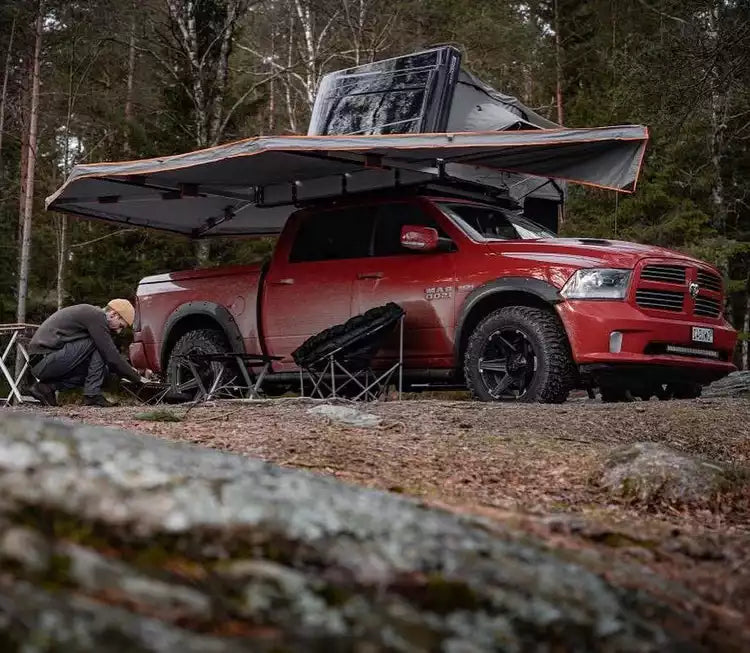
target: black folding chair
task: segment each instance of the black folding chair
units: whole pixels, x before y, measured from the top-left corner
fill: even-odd
[[[404,310],[393,302],[374,308],[361,315],[355,316],[343,324],[334,326],[310,338],[291,354],[300,369],[300,392],[304,397],[307,384],[310,396],[320,398],[345,397],[350,399],[367,401],[379,399],[385,396],[388,388],[398,373],[398,391],[400,399],[402,387]],[[374,369],[372,364],[375,356],[398,326],[398,359],[384,369]]]

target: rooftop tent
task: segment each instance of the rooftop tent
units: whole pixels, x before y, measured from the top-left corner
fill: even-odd
[[[648,136],[646,128],[637,125],[594,129],[543,129],[497,132],[340,136],[298,136],[254,138],[175,156],[117,163],[101,163],[76,166],[60,189],[46,201],[48,209],[120,224],[147,227],[196,237],[277,234],[291,212],[305,202],[357,193],[431,184],[441,187],[456,185],[496,189],[506,193],[516,175],[534,175],[629,192],[635,188]]]
[[[556,128],[560,126],[525,106],[516,98],[495,90],[466,69],[461,68],[461,54],[456,48],[446,46],[332,72],[322,79],[317,95],[308,131],[308,135],[334,135],[496,131]],[[508,195],[525,208],[534,207],[552,214],[555,225],[557,221],[557,207],[565,201],[567,188],[564,182],[553,182],[549,179],[514,175],[505,180]],[[526,198],[535,200],[526,206]]]
[[[453,48],[444,47],[371,63],[330,73],[322,78],[317,92],[307,135],[356,135],[446,132],[447,125],[460,65],[460,53]]]
[[[332,72],[322,78],[317,94],[307,135],[336,135],[496,131],[513,129],[556,128],[560,126],[542,117],[513,97],[497,91],[461,67],[461,53],[453,47],[442,47]]]
[[[475,131],[542,128],[547,129],[561,127],[525,106],[515,97],[498,92],[465,69],[461,69],[456,83],[447,125],[447,131]]]

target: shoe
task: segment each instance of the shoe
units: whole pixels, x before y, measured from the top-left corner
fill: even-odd
[[[52,407],[57,406],[55,390],[53,386],[40,382],[34,382],[29,388],[29,394],[36,399],[43,405]]]
[[[99,394],[94,396],[84,396],[84,405],[89,406],[104,407],[104,408],[117,406],[119,404],[108,401],[103,395]]]

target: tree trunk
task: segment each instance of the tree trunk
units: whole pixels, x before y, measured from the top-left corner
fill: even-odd
[[[314,95],[317,75],[316,71],[317,61],[314,34],[314,15],[309,4],[303,7],[300,0],[295,0],[295,7],[298,19],[302,27],[302,33],[303,37],[302,44],[304,46],[306,58],[305,65],[304,86],[305,98],[309,106],[312,107],[314,103]]]
[[[29,120],[26,180],[24,196],[23,219],[23,225],[19,269],[18,289],[17,322],[22,323],[26,322],[26,303],[28,288],[30,257],[31,233],[34,193],[34,181],[36,161],[37,136],[39,104],[40,70],[41,49],[43,22],[43,2],[40,0],[37,6],[37,15],[35,23],[35,40],[30,113]]]
[[[558,124],[563,125],[564,121],[563,99],[562,92],[562,79],[563,75],[562,68],[562,53],[560,31],[559,8],[559,0],[553,0],[554,16],[555,46],[556,72],[556,90],[557,120]]]
[[[707,62],[710,67],[710,116],[711,130],[709,135],[711,160],[714,173],[714,183],[711,193],[712,200],[715,210],[714,226],[721,233],[726,234],[727,206],[723,177],[724,135],[725,135],[729,102],[729,92],[718,62]],[[708,13],[708,38],[712,52],[718,52],[720,36],[720,24],[721,20],[719,3],[715,2]]]
[[[67,265],[68,249],[68,218],[64,215],[59,216],[59,244],[57,266],[57,282],[56,303],[58,311],[62,308],[65,302],[65,277]]]
[[[2,89],[0,96],[0,185],[4,177],[3,172],[2,145],[3,141],[4,125],[7,96],[7,88],[9,76],[15,28],[15,15],[12,22],[6,58]]]
[[[29,137],[29,124],[30,118],[26,111],[20,111],[20,148],[19,185],[17,235],[16,239],[19,255],[23,232],[26,181],[28,169]],[[30,89],[33,75],[33,67],[31,62],[26,61],[23,65],[21,96],[19,106],[24,107],[29,106],[31,99],[31,93]]]
[[[133,117],[133,94],[136,54],[135,44],[136,26],[137,4],[136,0],[133,0],[131,20],[128,59],[128,70],[126,86],[126,99],[124,111],[125,126],[123,147],[125,155],[129,157],[131,154],[131,133]]]
[[[56,287],[56,304],[58,310],[62,308],[65,300],[65,276],[68,254],[68,217],[62,213],[58,218],[58,241]],[[73,113],[74,93],[74,52],[71,52],[69,63],[68,96],[66,119],[64,133],[63,160],[63,181],[67,178],[70,171],[71,154],[70,149],[70,127]]]
[[[269,117],[268,122],[269,134],[274,134],[275,92],[275,82],[272,76],[269,83]],[[274,64],[276,37],[276,31],[273,27],[271,35],[271,49],[269,71],[270,76],[274,73],[273,62]]]
[[[296,133],[296,118],[291,96],[291,88],[289,80],[285,80],[285,94],[286,106],[289,124],[289,128],[291,132]],[[287,69],[291,69],[293,58],[294,29],[294,19],[291,12],[289,16],[288,35]]]

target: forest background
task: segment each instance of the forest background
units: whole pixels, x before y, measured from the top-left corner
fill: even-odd
[[[720,267],[728,287],[726,316],[742,332],[736,361],[747,368],[750,321],[750,8],[749,0],[207,0],[0,0],[0,322],[39,321],[58,307],[83,301],[101,305],[113,296],[131,297],[141,276],[205,263],[213,265],[259,261],[274,245],[269,239],[218,241],[205,245],[141,229],[117,228],[44,211],[44,198],[55,191],[74,164],[172,154],[255,135],[305,133],[318,82],[327,71],[449,43],[462,50],[463,65],[496,88],[514,95],[546,117],[571,127],[635,123],[648,125],[652,136],[637,194],[630,196],[572,187],[562,233],[617,238],[661,245],[694,254]]]

